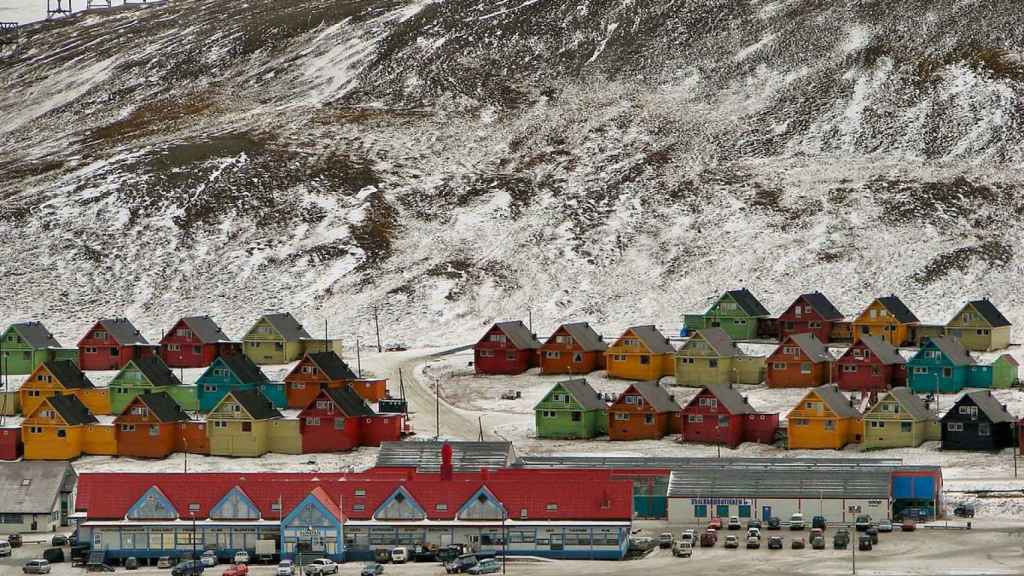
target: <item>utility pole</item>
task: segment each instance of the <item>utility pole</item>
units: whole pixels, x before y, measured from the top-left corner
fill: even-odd
[[[356,344],[357,366],[357,370],[359,378],[362,378],[361,369],[360,341],[357,335],[356,340]]]
[[[328,321],[325,316],[324,323],[324,352],[328,352]]]
[[[529,330],[531,334],[533,333],[532,320],[532,308],[528,308],[528,318]]]
[[[382,353],[382,348],[379,323],[378,307],[375,304],[372,309],[373,311],[373,316],[375,327],[377,343],[378,353]]]
[[[479,441],[482,442],[484,441],[484,434],[482,424],[482,415],[478,416],[479,436]]]
[[[439,391],[439,379],[436,377],[434,377],[435,389],[435,412],[436,430],[435,439],[440,439],[440,427],[439,410],[440,406]]]

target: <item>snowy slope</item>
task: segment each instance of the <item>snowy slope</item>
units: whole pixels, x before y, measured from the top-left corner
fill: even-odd
[[[1024,323],[1024,296],[1015,288],[1021,272],[1020,184],[1024,14],[988,3],[922,0],[901,2],[735,1],[415,1],[179,0],[160,7],[81,16],[26,28],[24,51],[0,65],[0,259],[0,313],[5,321],[39,317],[69,344],[99,315],[128,314],[153,339],[182,313],[208,312],[236,336],[264,309],[291,309],[317,333],[328,318],[333,337],[371,336],[369,305],[381,305],[385,339],[422,344],[466,343],[491,319],[532,317],[539,333],[568,318],[588,318],[609,335],[636,321],[677,329],[683,313],[702,310],[722,289],[747,285],[776,313],[800,292],[819,288],[849,315],[880,294],[898,293],[924,321],[945,321],[965,299],[988,295],[1018,324]]]

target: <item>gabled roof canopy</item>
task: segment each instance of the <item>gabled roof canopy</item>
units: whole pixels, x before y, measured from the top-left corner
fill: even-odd
[[[606,410],[607,406],[598,393],[590,385],[584,377],[556,382],[556,387],[559,386],[574,398],[576,402],[582,406],[584,410]],[[549,393],[543,398],[548,398]]]
[[[48,404],[56,411],[68,426],[75,426],[99,422],[98,421],[76,395],[59,395],[46,398],[31,416],[34,416]]]
[[[183,384],[174,373],[164,362],[159,356],[148,356],[131,360],[130,363],[135,365],[148,381],[155,387],[174,386],[179,386]]]
[[[375,413],[362,397],[361,397],[348,386],[344,386],[339,388],[325,388],[321,392],[334,403],[341,412],[350,417],[366,417],[375,416]]]
[[[525,325],[521,321],[516,321],[496,322],[488,332],[489,333],[496,328],[501,331],[516,348],[522,350],[528,350],[541,348],[541,344]],[[487,333],[480,341],[482,343],[487,337]]]
[[[741,289],[728,291],[724,294],[731,297],[737,304],[741,310],[749,316],[754,317],[770,316],[770,313],[746,287]]]
[[[182,317],[176,325],[183,322],[192,332],[194,336],[204,344],[221,343],[233,342],[223,331],[215,321],[208,315],[201,316]],[[165,337],[173,335],[170,331]]]
[[[44,368],[52,375],[67,389],[91,389],[96,387],[81,369],[73,362],[69,360],[60,360],[58,361],[48,361],[43,363]]]
[[[41,322],[26,322],[13,324],[10,326],[34,349],[61,348],[60,344]]]
[[[920,349],[911,360],[912,363],[919,359],[923,358],[926,351],[937,348],[944,356],[956,366],[967,366],[977,364],[960,342],[949,336],[936,336],[923,343]]]
[[[305,355],[329,380],[355,380],[359,378],[344,361],[333,351],[309,353]]]
[[[802,299],[814,309],[816,313],[825,320],[843,320],[844,316],[831,302],[824,294],[817,292],[818,291],[801,295],[797,300]]]
[[[777,353],[791,343],[799,347],[804,354],[813,363],[830,362],[835,360],[824,344],[820,342],[814,334],[810,333],[790,334],[783,342],[776,351]]]
[[[114,319],[102,319],[98,323],[120,346],[142,345],[151,345],[130,320],[126,318],[116,318]]]
[[[282,417],[282,415],[262,393],[256,390],[231,390],[218,403],[214,409],[215,411],[230,398],[234,398],[237,403],[255,420],[265,420]]]
[[[218,362],[223,363],[241,382],[249,384],[255,383],[257,384],[269,382],[269,378],[265,374],[249,357],[243,354],[233,354],[226,356],[220,356],[215,360],[214,365]]]
[[[555,343],[555,338],[558,331],[564,329],[583,350],[587,352],[603,352],[607,350],[608,346],[587,322],[583,322],[563,324],[547,341],[545,345]]]
[[[854,349],[861,344],[879,359],[885,365],[903,364],[907,363],[904,357],[898,353],[898,349],[887,342],[878,337],[870,335],[861,335],[859,343],[847,349],[841,358],[852,357]]]
[[[997,328],[1011,325],[1010,321],[986,298],[984,299],[971,301],[955,315],[958,316],[969,306],[973,307],[992,328]]]
[[[620,342],[630,331],[641,341],[646,349],[653,354],[675,353],[675,349],[670,343],[668,339],[653,325],[641,325],[628,328],[619,339]]]
[[[296,319],[288,312],[282,313],[266,314],[261,318],[267,321],[278,333],[285,341],[294,342],[309,339],[313,338]]]
[[[880,297],[876,300],[900,322],[906,324],[920,323],[918,319],[902,301],[900,298],[894,295],[884,297]]]
[[[668,391],[661,387],[657,381],[644,381],[640,382],[633,382],[619,397],[615,403],[621,402],[624,396],[628,394],[630,389],[632,389],[639,393],[652,408],[657,412],[679,412],[681,408]]]

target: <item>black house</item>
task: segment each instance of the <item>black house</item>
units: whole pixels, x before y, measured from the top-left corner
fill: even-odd
[[[941,444],[943,450],[965,450],[990,451],[1015,446],[1014,437],[1015,419],[987,390],[968,393],[961,397],[941,420]]]

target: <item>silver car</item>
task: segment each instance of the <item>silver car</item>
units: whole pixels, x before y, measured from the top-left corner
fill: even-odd
[[[23,566],[23,573],[28,574],[49,574],[51,569],[49,562],[44,559],[37,559],[35,560],[31,560]]]

